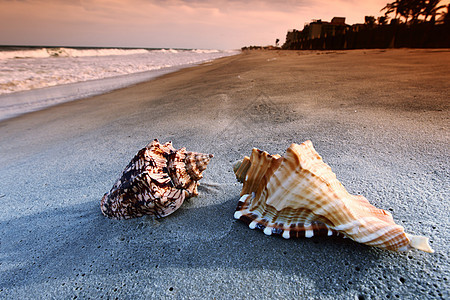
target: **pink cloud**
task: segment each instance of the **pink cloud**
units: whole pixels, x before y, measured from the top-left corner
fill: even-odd
[[[229,1],[221,0],[212,1],[200,0],[130,0],[126,1],[112,0],[42,0],[10,1],[0,0],[0,44],[40,44],[63,45],[108,46],[213,48],[238,48],[245,45],[256,44],[262,45],[273,44],[277,37],[283,42],[288,29],[302,29],[305,22],[317,19],[329,20],[334,16],[347,16],[347,23],[363,22],[365,15],[382,15],[379,10],[386,4],[385,0],[358,1],[352,0],[327,1],[323,0],[298,1],[264,0],[233,0]]]

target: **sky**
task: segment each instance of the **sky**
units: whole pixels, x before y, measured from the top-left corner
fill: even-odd
[[[288,29],[303,29],[304,25],[314,19],[330,21],[333,16],[346,17],[346,24],[364,23],[364,16],[369,15],[377,17],[384,14],[380,11],[389,1],[383,0],[206,0],[0,0],[0,45],[94,46],[103,47],[185,48],[214,49],[238,49],[244,46],[255,45],[274,45],[277,38],[283,44]]]

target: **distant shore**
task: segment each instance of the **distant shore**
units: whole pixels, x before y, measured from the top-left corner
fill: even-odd
[[[0,237],[0,299],[51,298],[194,299],[449,299],[447,278],[450,271],[448,234],[449,222],[449,133],[450,49],[376,49],[341,51],[249,51],[164,75],[152,80],[96,96],[60,104],[0,122]],[[283,154],[291,143],[300,143],[311,139],[315,148],[350,193],[363,195],[375,206],[391,212],[395,221],[408,233],[429,236],[435,254],[416,251],[405,253],[389,252],[355,243],[348,239],[320,238],[289,240],[267,236],[232,218],[242,190],[232,171],[232,163],[250,153],[253,147],[275,154]],[[138,150],[156,137],[162,142],[172,141],[174,147],[214,154],[200,182],[199,195],[187,201],[173,215],[157,220],[147,217],[123,221],[111,220],[101,214],[100,201]]]

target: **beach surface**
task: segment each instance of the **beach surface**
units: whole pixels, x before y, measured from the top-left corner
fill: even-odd
[[[393,49],[388,50],[316,51],[250,51],[165,75],[153,80],[98,96],[66,103],[0,122],[0,299],[87,299],[351,299],[449,299],[449,189],[449,135],[450,49]],[[232,171],[232,163],[250,153],[253,147],[281,155],[293,143],[300,143],[311,139],[315,148],[350,193],[363,195],[375,206],[391,212],[396,222],[412,234],[428,236],[435,254],[413,251],[405,253],[386,251],[338,238],[285,239],[267,236],[232,218],[242,189]],[[161,142],[172,141],[175,148],[214,154],[199,186],[199,196],[189,199],[172,215],[158,220],[148,217],[120,221],[108,219],[101,214],[100,201],[138,150],[156,137]]]

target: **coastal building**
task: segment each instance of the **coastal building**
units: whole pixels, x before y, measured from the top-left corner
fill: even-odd
[[[303,37],[303,32],[295,29],[294,29],[287,31],[286,41],[285,46],[286,44],[287,43],[292,44],[299,43],[302,39],[304,36]]]
[[[283,48],[288,49],[296,49],[296,45],[297,45],[307,40],[311,40],[329,37],[333,37],[337,35],[342,35],[351,27],[345,23],[345,17],[335,17],[329,22],[320,20],[314,20],[310,23],[305,24],[303,30],[301,31],[294,29],[288,31],[285,44],[284,43]]]
[[[365,16],[365,24],[346,25],[344,17],[335,17],[329,22],[320,20],[313,20],[312,22],[305,24],[303,30],[299,31],[294,29],[289,31],[286,36],[286,42],[283,44],[282,49],[302,50],[320,50],[331,49],[335,50],[348,49],[393,48],[409,47],[414,48],[450,48],[450,14],[446,14],[445,17],[437,20],[405,23],[400,22],[399,19],[392,19],[388,25],[388,19],[381,17],[377,19],[372,16]]]
[[[329,22],[320,20],[314,20],[310,23],[306,25],[303,31],[307,30],[307,36],[309,39],[322,38],[320,37],[334,36],[338,34],[343,34],[349,25],[345,24],[345,17],[335,17]]]

